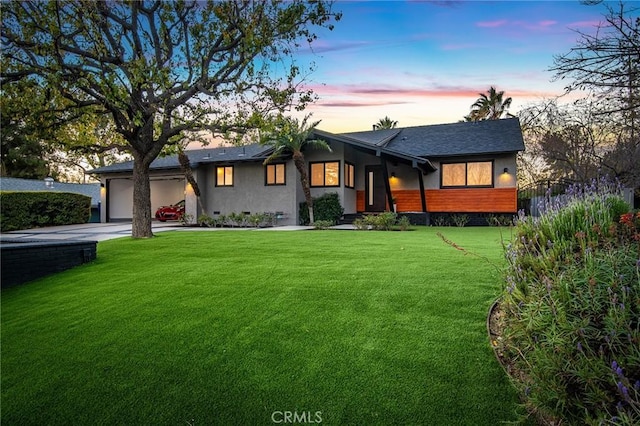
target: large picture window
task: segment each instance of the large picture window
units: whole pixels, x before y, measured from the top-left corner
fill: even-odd
[[[344,182],[345,182],[344,186],[348,188],[355,188],[355,167],[354,165],[349,163],[345,163],[344,172]]]
[[[484,161],[482,162],[442,163],[441,167],[441,187],[489,187],[493,186],[493,161]]]
[[[217,166],[216,169],[216,186],[233,186],[233,175],[234,171],[233,166]]]
[[[335,161],[333,162],[318,162],[310,164],[310,179],[312,187],[337,187],[340,183],[339,175],[340,161]]]
[[[270,164],[266,166],[266,186],[277,185],[286,185],[286,166],[283,162],[282,164]]]

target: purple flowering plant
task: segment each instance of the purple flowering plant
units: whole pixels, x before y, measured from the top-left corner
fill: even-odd
[[[636,237],[640,232],[640,214],[630,212],[617,183],[603,178],[572,187],[562,196],[548,197],[541,208],[541,216],[531,218],[519,213],[512,240],[504,246],[506,261],[504,288],[501,302],[505,316],[501,351],[517,373],[511,378],[532,411],[568,424],[640,424],[640,242]]]

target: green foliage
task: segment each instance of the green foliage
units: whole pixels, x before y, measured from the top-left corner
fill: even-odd
[[[398,230],[404,231],[409,230],[411,226],[409,218],[406,216],[398,217],[397,213],[391,212],[383,212],[385,213],[366,215],[362,218],[354,219],[354,225],[357,230],[379,230],[383,231]]]
[[[409,217],[405,216],[401,216],[397,221],[397,225],[400,230],[402,231],[406,231],[410,229],[411,225]]]
[[[344,209],[340,203],[340,199],[338,193],[326,193],[318,197],[313,198],[314,216],[315,221],[330,221],[334,226],[344,213]],[[300,204],[299,216],[301,225],[309,225],[309,216],[308,205],[306,201]]]
[[[0,191],[0,230],[8,231],[50,226],[84,223],[88,222],[91,214],[91,198],[81,194],[58,192],[16,192]]]
[[[198,218],[197,222],[199,226],[204,227],[215,227],[216,223],[216,219],[210,216],[205,213],[202,213]]]
[[[638,424],[640,418],[640,214],[627,213],[628,207],[618,193],[610,187],[598,184],[590,188],[580,187],[572,190],[564,197],[548,201],[541,218],[521,217],[515,229],[515,239],[505,248],[508,264],[503,300],[505,329],[500,349],[518,373],[512,377],[529,405],[537,412],[573,424]]]
[[[456,227],[464,227],[469,221],[469,216],[465,214],[454,214],[451,218]]]
[[[313,225],[315,229],[320,229],[325,230],[330,228],[336,224],[331,221],[323,220],[316,220]]]
[[[500,227],[513,225],[514,215],[502,214],[489,214],[486,218],[487,223],[491,226],[496,226]]]

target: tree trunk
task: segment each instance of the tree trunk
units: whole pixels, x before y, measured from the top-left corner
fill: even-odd
[[[309,216],[310,224],[314,224],[313,201],[311,196],[310,187],[309,181],[306,169],[306,165],[303,154],[298,151],[293,153],[293,160],[295,165],[297,169],[300,174],[300,179],[303,190],[308,207]]]
[[[133,178],[133,206],[132,229],[132,238],[149,238],[153,237],[152,228],[149,169],[150,164],[146,164],[138,155],[134,155]]]
[[[185,154],[182,148],[178,153],[179,164],[187,182],[191,185],[202,213],[206,215],[206,213],[201,197],[201,192],[198,184],[193,175],[193,172],[190,166],[190,162],[189,157]]]

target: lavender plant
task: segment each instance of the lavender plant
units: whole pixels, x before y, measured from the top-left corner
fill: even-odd
[[[637,221],[629,220],[629,207],[624,201],[616,184],[605,180],[598,180],[586,185],[572,187],[564,196],[548,198],[543,208],[544,213],[538,219],[519,215],[513,240],[505,249],[507,264],[502,306],[505,312],[503,338],[500,349],[515,372],[512,376],[527,403],[534,411],[569,424],[640,424],[640,214]]]

